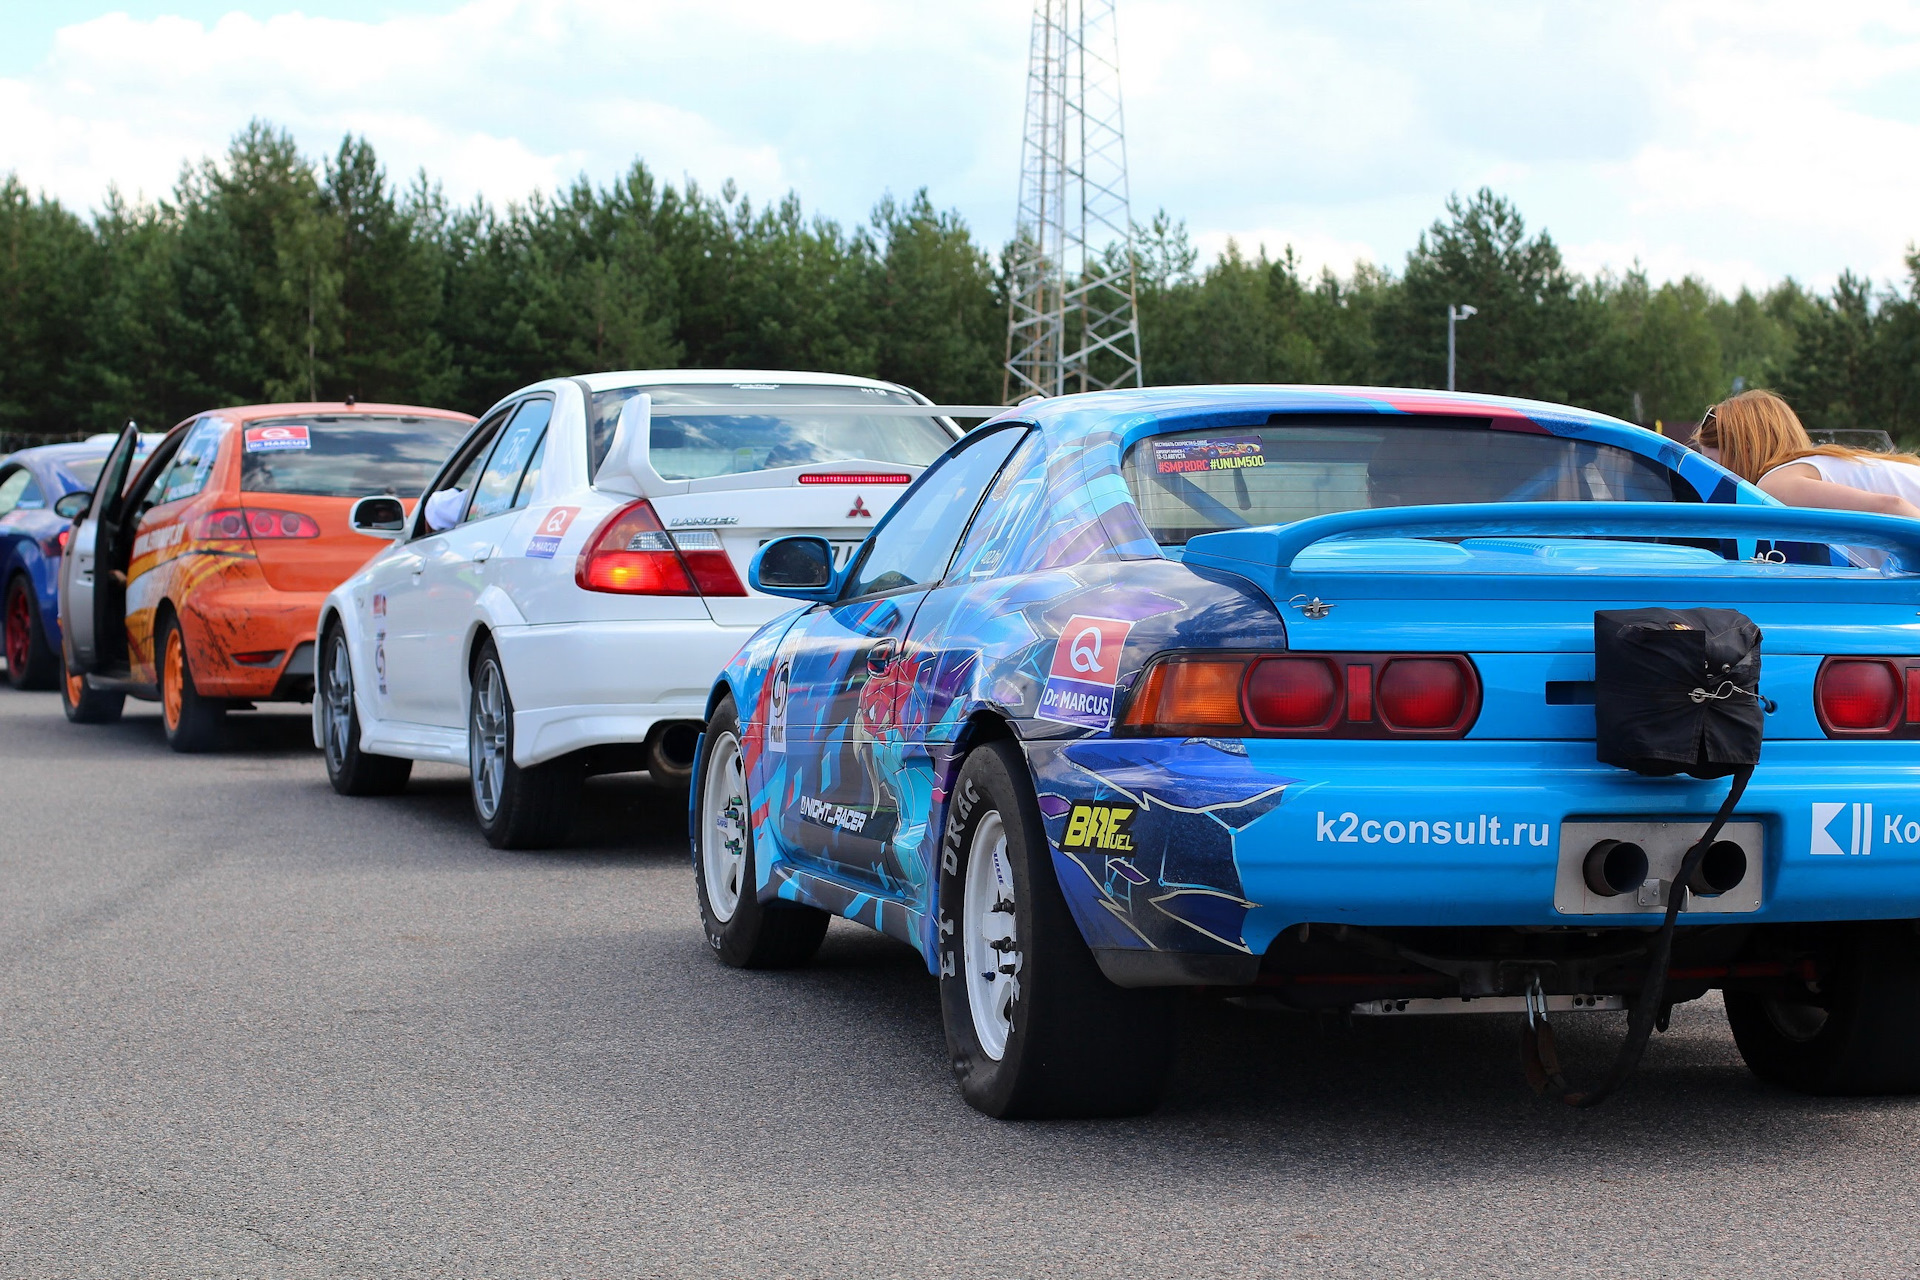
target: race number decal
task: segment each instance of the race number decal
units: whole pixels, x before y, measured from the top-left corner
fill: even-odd
[[[558,507],[551,510],[542,522],[536,534],[531,538],[525,555],[529,558],[553,559],[567,530],[580,510],[576,507]]]
[[[247,428],[244,433],[244,451],[249,454],[280,451],[309,450],[311,446],[310,431],[306,425],[276,425]]]
[[[1076,615],[1065,625],[1056,643],[1053,660],[1040,700],[1037,715],[1042,719],[1102,730],[1111,724],[1120,660],[1133,622]]]

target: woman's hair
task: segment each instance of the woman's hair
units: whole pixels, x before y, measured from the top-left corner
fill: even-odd
[[[1839,445],[1815,445],[1798,417],[1784,399],[1770,391],[1756,389],[1742,392],[1709,408],[1700,425],[1695,443],[1704,448],[1718,448],[1722,465],[1743,479],[1754,483],[1774,468],[1812,455],[1920,464],[1920,458],[1910,454],[1889,454]]]

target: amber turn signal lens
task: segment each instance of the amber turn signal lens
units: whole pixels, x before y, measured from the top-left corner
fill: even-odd
[[[1219,660],[1197,659],[1156,663],[1148,672],[1139,694],[1131,702],[1124,723],[1128,726],[1193,729],[1232,730],[1244,726],[1240,694],[1246,659]]]

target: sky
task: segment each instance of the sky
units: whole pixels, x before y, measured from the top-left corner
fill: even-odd
[[[1585,273],[1643,266],[1657,281],[1695,273],[1726,293],[1791,277],[1823,289],[1845,268],[1904,286],[1904,256],[1920,227],[1920,0],[1563,0],[1525,4],[1496,0],[1116,0],[1133,217],[1167,209],[1210,256],[1233,238],[1249,253],[1292,245],[1311,269],[1368,260],[1395,270],[1450,197],[1486,186],[1509,197]],[[310,154],[330,152],[346,132],[364,135],[400,180],[423,167],[454,199],[516,200],[584,176],[606,183],[640,157],[661,177],[717,187],[728,177],[758,202],[796,191],[809,211],[857,223],[885,192],[903,197],[922,187],[995,246],[1013,230],[1032,0],[128,0],[0,0],[0,169],[77,209],[97,208],[111,184],[130,197],[164,198],[184,164],[216,153],[253,116],[287,128]]]

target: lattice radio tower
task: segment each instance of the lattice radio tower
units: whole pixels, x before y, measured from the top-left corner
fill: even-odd
[[[1034,0],[1020,191],[1013,261],[1004,400],[1009,404],[1030,396],[1141,385],[1141,364],[1114,0]]]

